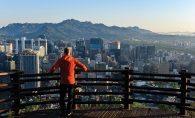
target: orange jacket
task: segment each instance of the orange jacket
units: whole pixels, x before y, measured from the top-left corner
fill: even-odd
[[[74,84],[75,82],[74,73],[75,75],[75,68],[78,67],[82,69],[83,71],[87,71],[87,70],[86,66],[79,61],[73,57],[68,55],[64,55],[64,56],[58,59],[56,63],[52,66],[48,73],[52,73],[57,69],[60,67],[61,72],[61,76],[60,83],[63,84]]]

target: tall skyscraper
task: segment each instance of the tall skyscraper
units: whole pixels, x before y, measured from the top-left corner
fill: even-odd
[[[81,58],[85,58],[86,51],[86,47],[84,39],[80,39],[76,41],[76,51],[78,52],[78,56],[83,57]]]
[[[54,43],[50,41],[48,43],[48,50],[47,54],[53,53],[53,51],[55,47]]]
[[[33,51],[32,49],[27,49],[29,50],[25,50],[21,53],[19,53],[19,68],[22,72],[23,70],[25,74],[38,74],[39,72],[39,56],[37,51]],[[40,87],[40,81],[36,81],[38,82],[28,82],[21,86],[24,88],[35,88]],[[38,79],[38,77],[33,78],[36,79]],[[22,78],[25,79],[29,79],[27,78]]]
[[[109,45],[109,51],[110,49],[109,53],[110,51],[110,56],[113,55],[115,56],[117,62],[120,62],[121,60],[121,53],[120,46],[120,42],[110,42]]]
[[[154,57],[155,55],[155,46],[147,46],[147,52],[150,57]]]
[[[95,59],[95,55],[98,53],[102,53],[103,47],[103,39],[101,38],[91,38],[90,41],[90,59],[93,60]]]
[[[130,45],[125,43],[121,43],[120,46],[121,54],[120,52],[121,56],[120,54],[121,59],[120,64],[127,64],[128,63],[130,59],[130,54],[131,56],[130,51]]]

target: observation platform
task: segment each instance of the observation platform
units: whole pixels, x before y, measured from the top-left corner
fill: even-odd
[[[73,113],[71,118],[195,118],[195,100],[194,96],[195,92],[195,80],[194,82],[195,73],[190,73],[185,70],[180,71],[179,74],[165,74],[143,73],[138,73],[133,71],[128,68],[123,69],[115,70],[97,70],[93,69],[88,71],[88,73],[109,72],[114,74],[118,73],[121,77],[92,78],[77,78],[76,74],[81,74],[81,70],[76,70],[75,76],[76,78],[75,88],[79,87],[83,89],[82,91],[75,90],[74,94],[73,105]],[[13,118],[59,118],[59,109],[46,108],[46,110],[40,110],[46,105],[59,103],[59,100],[54,97],[50,96],[51,94],[55,94],[59,95],[59,91],[60,87],[56,84],[51,86],[45,86],[30,88],[24,88],[20,86],[30,82],[34,82],[34,83],[39,81],[43,83],[48,81],[56,82],[60,80],[60,73],[46,74],[26,74],[21,71],[16,71],[14,72],[10,72],[0,73],[0,77],[5,76],[10,79],[10,83],[0,83],[0,91],[2,98],[0,98],[0,114],[3,118],[11,118],[8,116],[2,116],[3,113],[7,115],[12,114]],[[151,103],[155,105],[166,105],[166,109],[170,110],[161,110],[165,108],[154,109],[156,108],[137,108],[133,107],[133,103],[142,103],[146,104]],[[103,87],[103,89],[108,88],[114,91],[87,91],[88,89],[91,90],[96,87]],[[147,83],[147,85],[142,86],[135,84],[141,81]],[[91,105],[94,107],[79,107],[85,104]],[[11,96],[3,98],[5,92]],[[42,98],[42,95],[49,95],[49,97]],[[85,96],[91,99],[82,100]],[[169,101],[169,96],[175,100]],[[33,109],[26,109],[29,105]],[[39,107],[32,107],[32,105],[36,105]],[[92,99],[95,94],[96,99]],[[6,104],[3,108],[2,104]],[[119,104],[118,108],[115,104]],[[105,96],[104,100],[102,96]],[[121,105],[124,107],[119,107]]]
[[[110,106],[104,107],[106,106],[99,107],[101,106],[97,106],[93,107],[81,107],[77,109],[79,110],[74,110],[72,115],[69,117],[66,118],[195,118],[195,115],[189,114],[191,115],[183,116],[182,116],[178,113],[168,110],[163,110],[147,108],[133,108],[130,110],[123,109],[118,107]],[[21,114],[21,118],[59,118],[58,112],[60,111],[58,110],[43,110],[41,111],[36,111],[23,114]]]

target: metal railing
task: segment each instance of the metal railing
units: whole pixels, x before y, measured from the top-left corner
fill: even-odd
[[[88,72],[117,72],[121,74],[121,78],[76,78],[75,87],[88,86],[116,86],[121,87],[122,93],[121,91],[107,92],[103,91],[99,92],[74,92],[74,103],[73,108],[76,110],[79,104],[123,104],[125,109],[130,109],[133,102],[163,104],[176,106],[179,110],[180,115],[187,115],[187,110],[191,111],[195,111],[195,108],[190,108],[191,104],[187,103],[187,100],[195,101],[195,98],[191,97],[188,93],[195,91],[194,87],[188,88],[188,86],[195,86],[195,83],[193,83],[188,80],[191,76],[195,76],[195,73],[189,73],[185,70],[183,70],[176,75],[174,74],[157,74],[137,73],[133,71],[128,68],[124,69],[112,70],[88,70]],[[27,106],[31,105],[35,105],[55,103],[59,103],[59,100],[53,100],[33,102],[20,103],[20,99],[22,99],[28,96],[32,96],[50,94],[59,94],[59,86],[49,86],[36,88],[32,88],[22,89],[21,85],[30,82],[42,81],[55,80],[60,80],[60,73],[46,74],[25,74],[20,71],[18,71],[7,73],[0,73],[0,76],[10,76],[11,80],[11,83],[0,83],[0,92],[11,91],[12,95],[10,98],[4,99],[0,99],[0,103],[2,103],[10,101],[14,101],[12,105],[8,108],[0,110],[0,114],[6,112],[10,110],[14,111],[15,116],[20,116],[21,110]],[[76,97],[80,95],[120,95],[124,98],[120,101],[82,101]],[[176,102],[163,101],[159,100],[142,100],[131,97],[136,94],[145,94],[156,95],[175,96]],[[162,82],[165,84],[172,82],[176,83],[181,86],[179,88],[167,87],[165,88],[157,86],[156,87],[152,86],[140,86],[134,85],[135,81]],[[76,74],[80,74],[81,70],[76,70]],[[22,78],[32,77],[27,79],[22,79]],[[100,83],[94,83],[94,81],[98,81]],[[89,83],[86,81],[92,81]],[[109,81],[110,83],[104,82]],[[105,83],[101,83],[101,81]],[[37,77],[39,78],[32,78]]]

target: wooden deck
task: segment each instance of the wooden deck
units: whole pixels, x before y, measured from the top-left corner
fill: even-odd
[[[69,117],[66,118],[195,118],[195,115],[181,116],[175,112],[162,110],[145,108],[134,108],[131,110],[127,110],[111,106],[107,107],[83,107],[77,110],[73,111],[73,114]],[[59,118],[58,114],[59,110],[44,110],[40,111],[36,111],[23,114],[21,114],[21,118]]]

